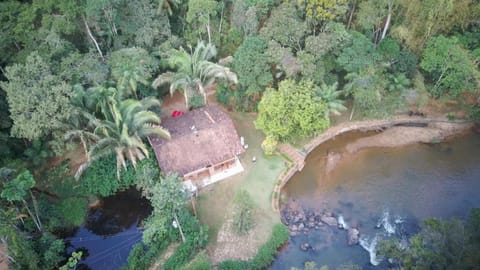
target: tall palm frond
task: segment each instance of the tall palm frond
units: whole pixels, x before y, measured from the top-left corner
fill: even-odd
[[[342,110],[343,111],[347,109],[343,104],[343,100],[339,97],[344,93],[342,91],[338,90],[337,91],[338,84],[336,81],[334,84],[330,85],[323,83],[321,85],[317,90],[317,96],[321,98],[321,100],[322,100],[327,103],[328,109],[327,116],[329,115],[328,114],[332,113],[336,115],[340,115]]]
[[[169,132],[160,126],[160,119],[158,115],[148,109],[161,105],[158,100],[152,98],[148,98],[140,101],[129,99],[119,102],[112,103],[110,107],[110,111],[105,114],[104,119],[91,119],[94,124],[93,134],[95,139],[87,154],[87,163],[81,166],[79,171],[76,175],[77,179],[83,170],[87,168],[90,163],[96,160],[112,154],[116,154],[117,166],[117,177],[120,178],[120,171],[122,167],[126,169],[128,159],[136,169],[136,163],[149,155],[148,150],[143,140],[149,136],[157,136],[166,138],[170,138]]]
[[[170,84],[170,93],[172,96],[175,91],[180,90],[183,92],[187,108],[189,108],[188,99],[196,92],[200,93],[204,98],[205,105],[207,96],[205,89],[214,83],[218,79],[224,79],[234,83],[238,83],[237,75],[228,68],[209,61],[216,56],[217,51],[214,45],[210,44],[206,44],[202,41],[200,41],[193,52],[189,53],[182,48],[174,51],[166,61],[171,68],[177,70],[174,72],[166,72],[158,76],[152,83],[152,87],[156,88],[165,84]]]

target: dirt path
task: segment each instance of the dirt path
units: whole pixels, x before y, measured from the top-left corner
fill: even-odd
[[[1,243],[0,246],[0,270],[7,270],[9,268],[8,265],[8,259],[6,255],[5,257],[6,252],[5,248]]]

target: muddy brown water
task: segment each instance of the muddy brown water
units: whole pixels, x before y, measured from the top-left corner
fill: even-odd
[[[288,246],[279,253],[270,269],[289,269],[293,266],[303,269],[304,261],[314,261],[319,266],[328,265],[331,270],[344,263],[351,262],[358,264],[364,269],[386,269],[388,266],[384,259],[369,257],[375,250],[373,243],[377,240],[395,236],[407,238],[418,231],[421,220],[431,217],[446,219],[451,218],[466,218],[471,208],[480,207],[480,154],[480,136],[470,134],[451,141],[437,144],[419,144],[398,148],[371,148],[347,157],[337,165],[330,175],[326,176],[324,172],[326,156],[329,151],[342,152],[346,143],[371,134],[355,132],[340,136],[318,147],[308,156],[305,168],[291,179],[283,191],[289,201],[300,205],[305,209],[322,212],[326,210],[334,213],[337,217],[341,215],[349,227],[357,227],[360,231],[361,245],[351,246],[346,245],[347,232],[336,228],[326,227],[319,230],[310,230],[308,234],[301,234],[291,237]],[[299,246],[306,243],[315,248],[307,251],[301,251]]]

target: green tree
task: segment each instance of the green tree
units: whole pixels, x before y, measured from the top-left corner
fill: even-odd
[[[349,82],[344,86],[345,94],[353,96],[354,100],[354,106],[360,109],[365,116],[375,116],[382,115],[385,111],[384,105],[385,99],[385,90],[388,82],[385,80],[383,75],[373,68],[371,67],[357,73],[350,73],[344,78]]]
[[[297,15],[295,7],[293,3],[285,2],[273,10],[271,14],[260,30],[260,35],[266,40],[270,40],[272,39],[276,41],[281,45],[292,49],[295,51],[301,50],[302,46],[302,42],[307,32],[307,26]]]
[[[122,0],[85,0],[85,6],[83,20],[85,27],[90,38],[95,45],[101,56],[103,57],[100,47],[103,43],[104,47],[112,47],[115,37],[119,34],[118,23],[120,18],[119,13],[119,6],[121,8]],[[90,29],[95,29],[95,32],[101,39],[99,44]]]
[[[169,15],[172,16],[172,8],[176,8],[181,1],[179,0],[164,0],[160,1],[142,0],[135,1],[124,1],[124,6],[119,9],[120,15],[119,13],[120,18],[118,22],[118,26],[122,32],[116,38],[116,48],[135,47],[140,47],[151,51],[172,36]]]
[[[253,201],[249,193],[244,190],[239,190],[235,195],[234,201],[233,220],[233,227],[236,233],[240,234],[244,234],[254,227],[253,213],[255,206]]]
[[[217,51],[214,45],[205,43],[200,41],[193,52],[189,53],[182,48],[181,50],[174,50],[166,62],[172,68],[177,70],[174,72],[166,72],[160,75],[153,81],[152,85],[155,89],[164,84],[170,84],[170,92],[171,96],[176,90],[182,90],[184,95],[187,109],[189,108],[189,103],[192,96],[198,93],[203,96],[204,105],[207,103],[207,97],[206,88],[210,87],[217,79],[223,79],[237,84],[237,76],[229,68],[210,62],[216,55]]]
[[[133,166],[136,167],[137,161],[149,156],[149,153],[146,146],[142,140],[149,136],[170,137],[168,131],[159,126],[160,120],[159,116],[149,109],[160,106],[160,102],[156,99],[152,98],[147,98],[140,101],[131,99],[120,101],[121,102],[114,101],[111,105],[107,114],[103,115],[103,119],[98,119],[93,116],[89,116],[94,128],[93,133],[95,137],[93,145],[88,149],[87,162],[80,167],[76,174],[77,179],[81,174],[92,162],[96,160],[114,153],[117,161],[117,178],[120,178],[120,170],[122,166],[126,169],[126,160],[130,160]]]
[[[75,51],[62,58],[58,70],[60,77],[71,85],[81,85],[85,87],[90,87],[100,85],[107,81],[110,71],[109,66],[96,55],[94,51],[91,50],[86,53],[82,53]]]
[[[204,35],[206,32],[208,42],[212,44],[212,20],[217,14],[217,9],[218,5],[217,1],[213,0],[188,0],[188,9],[186,15],[186,20],[191,30],[191,32],[196,34],[195,37],[191,37],[189,40],[191,41],[196,39],[199,40],[206,40]]]
[[[363,29],[368,31],[371,30],[374,41],[376,44],[380,41],[384,39],[391,24],[393,14],[397,9],[399,0],[368,0],[360,2],[359,7],[357,14],[357,22]]]
[[[33,175],[29,171],[25,171],[15,177],[15,178],[4,184],[3,189],[0,196],[10,202],[21,202],[27,211],[30,217],[34,223],[39,232],[43,232],[43,228],[38,207],[37,201],[31,190],[35,185],[35,181]],[[33,212],[25,198],[29,194],[32,202],[33,208]]]
[[[455,38],[449,38],[442,36],[430,38],[424,51],[420,67],[428,73],[434,84],[430,90],[433,95],[437,97],[447,94],[456,97],[464,91],[475,91],[480,85],[480,73],[474,59],[467,50],[462,47]]]
[[[348,0],[297,0],[297,4],[303,9],[306,15],[307,19],[312,21],[316,25],[321,25],[328,21],[332,21],[339,18],[341,19],[346,13],[348,10]]]
[[[254,122],[257,129],[261,130],[268,136],[273,136],[280,140],[290,140],[312,135],[322,131],[329,126],[329,119],[326,113],[328,109],[326,102],[315,98],[315,87],[311,81],[303,81],[296,83],[291,80],[285,80],[280,82],[278,90],[268,88],[259,104],[259,110],[258,117]]]
[[[405,247],[400,244],[400,240],[395,238],[390,240],[385,240],[379,243],[379,253],[395,259],[396,263],[403,269],[474,269],[480,262],[480,252],[478,248],[480,244],[479,232],[480,210],[472,208],[468,222],[464,222],[455,219],[446,221],[442,221],[437,219],[428,219],[423,222],[421,231],[409,239],[409,244]]]
[[[233,2],[231,21],[232,27],[242,32],[246,36],[254,35],[258,30],[259,23],[257,14],[257,10],[255,6],[249,6],[245,0],[239,0]]]
[[[5,75],[9,82],[0,82],[0,86],[5,90],[10,108],[10,116],[14,122],[11,132],[13,136],[20,138],[25,138],[31,140],[41,138],[50,134],[55,130],[61,128],[63,124],[70,116],[71,109],[70,98],[72,95],[72,87],[57,76],[52,73],[50,64],[37,53],[32,53],[27,59],[25,64],[15,64],[6,68]]]
[[[121,99],[133,96],[137,97],[137,83],[140,83],[144,85],[149,85],[148,81],[152,76],[156,67],[156,63],[153,58],[149,55],[147,51],[141,48],[124,48],[126,49],[121,49],[112,53],[108,61],[111,68],[112,76],[116,82],[117,88],[119,92],[119,97]]]
[[[377,69],[383,68],[380,66],[378,66],[381,57],[375,49],[374,44],[366,37],[360,33],[356,32],[352,32],[352,41],[351,45],[344,48],[336,60],[338,65],[342,67],[346,71],[349,73],[352,72],[359,72],[364,70],[368,67],[374,67]]]
[[[272,83],[273,79],[268,62],[268,59],[265,53],[268,45],[264,40],[258,37],[247,37],[235,53],[234,56],[233,68],[238,75],[240,87],[244,89],[247,97],[253,97],[253,101],[257,100],[266,87]]]
[[[403,17],[403,21],[395,30],[395,35],[405,42],[408,47],[417,53],[421,51],[428,40],[433,36],[442,33],[448,33],[451,29],[458,28],[465,28],[469,25],[475,22],[480,15],[480,2],[473,0],[426,0],[422,1],[410,0],[401,0],[400,3],[404,10]]]
[[[182,179],[176,174],[168,174],[160,177],[160,180],[151,186],[145,188],[143,192],[150,201],[154,210],[153,217],[150,217],[150,222],[154,221],[155,226],[148,226],[144,238],[150,238],[154,235],[160,233],[157,231],[164,231],[166,230],[165,226],[169,226],[174,221],[179,230],[183,242],[187,241],[186,240],[181,224],[180,224],[178,215],[185,206],[187,195],[184,190],[182,184]]]

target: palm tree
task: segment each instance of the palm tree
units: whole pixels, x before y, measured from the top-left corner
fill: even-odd
[[[170,67],[176,69],[176,72],[166,72],[158,76],[152,83],[152,87],[156,88],[167,83],[171,85],[169,89],[171,96],[177,90],[181,89],[184,95],[187,109],[189,109],[189,99],[194,93],[198,92],[203,96],[205,105],[207,102],[207,97],[205,89],[214,83],[215,79],[225,79],[234,83],[238,83],[237,76],[228,68],[209,61],[217,54],[215,46],[211,44],[206,44],[202,41],[200,41],[193,52],[189,54],[183,48],[179,50],[174,50],[172,55],[166,61]]]
[[[141,160],[149,155],[148,150],[142,139],[151,136],[157,136],[166,138],[170,138],[169,132],[165,129],[159,126],[160,120],[157,114],[149,109],[160,106],[160,102],[154,98],[146,98],[140,101],[132,99],[120,101],[112,101],[109,107],[109,111],[104,115],[104,119],[98,119],[91,115],[87,116],[94,127],[93,132],[88,133],[89,137],[94,139],[94,144],[87,150],[87,162],[80,167],[75,176],[78,178],[81,174],[92,162],[96,160],[114,153],[117,161],[117,177],[120,178],[120,173],[121,167],[126,168],[126,160],[129,160],[136,169],[137,161]]]
[[[125,48],[112,52],[108,60],[111,67],[112,76],[116,82],[117,87],[119,94],[119,98],[124,99],[133,96],[138,99],[137,92],[138,84],[149,85],[148,81],[151,77],[157,64],[145,49],[133,47],[135,48]]]
[[[328,107],[327,116],[331,113],[335,114],[336,115],[340,115],[342,110],[343,111],[347,109],[343,104],[343,100],[340,99],[340,95],[342,94],[342,91],[337,91],[338,84],[336,81],[333,85],[328,85],[324,83],[320,84],[322,85],[316,89],[317,95],[319,97],[325,102],[326,102]]]

